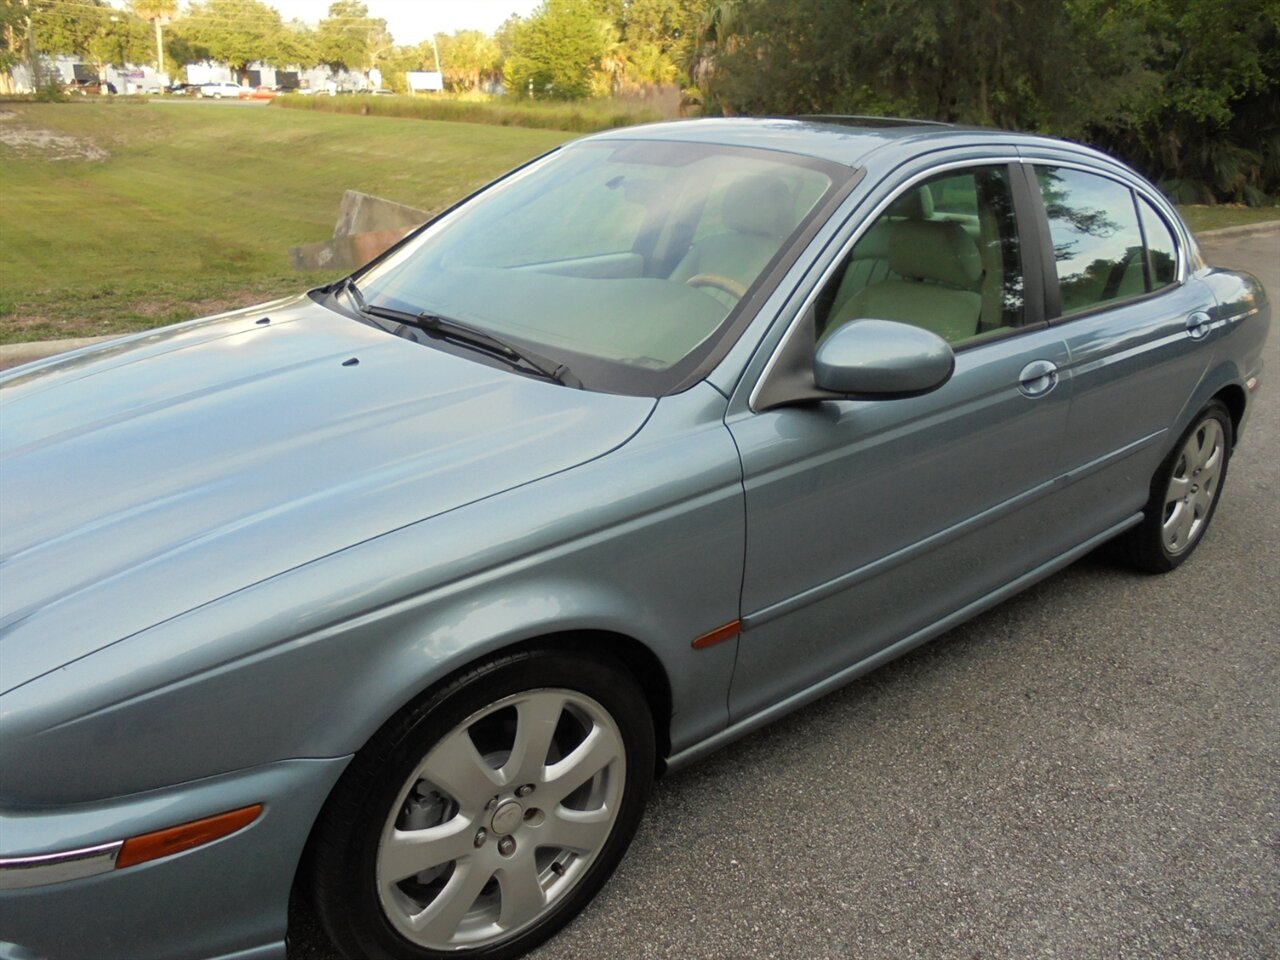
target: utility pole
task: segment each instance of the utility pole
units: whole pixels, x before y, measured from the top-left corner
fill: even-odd
[[[157,15],[154,20],[157,58],[157,73],[159,77],[163,78],[165,74],[164,67],[164,63],[162,33],[161,18]]]
[[[24,0],[24,6],[27,12],[27,41],[29,68],[34,93],[40,90],[41,82],[38,51],[36,47],[33,14],[30,0]]]

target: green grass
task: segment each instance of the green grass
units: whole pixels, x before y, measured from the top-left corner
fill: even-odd
[[[0,194],[5,200],[0,225],[0,342],[94,335],[144,329],[309,288],[330,275],[296,273],[288,266],[289,247],[331,237],[342,191],[356,189],[429,210],[440,209],[490,179],[569,138],[564,132],[258,108],[234,104],[120,102],[4,105],[0,120]],[[110,153],[106,160],[52,159],[48,150],[7,145],[4,137],[12,131],[48,131],[73,140],[58,149],[75,153],[75,142],[94,144]]]
[[[1230,205],[1207,206],[1201,205],[1184,205],[1178,207],[1179,212],[1192,232],[1200,232],[1236,226],[1249,225],[1271,221],[1280,220],[1280,207],[1249,207]]]
[[[273,99],[272,106],[298,110],[447,121],[570,131],[586,133],[663,119],[657,111],[635,104],[609,100],[592,100],[568,103],[506,99],[500,101],[454,98],[447,95],[382,97],[358,96],[292,95]]]

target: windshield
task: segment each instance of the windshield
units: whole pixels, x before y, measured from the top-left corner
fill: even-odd
[[[625,393],[662,394],[710,352],[748,293],[848,170],[786,153],[680,142],[587,141],[564,148],[476,197],[356,279],[369,307],[446,317],[531,349],[571,368],[587,387]]]

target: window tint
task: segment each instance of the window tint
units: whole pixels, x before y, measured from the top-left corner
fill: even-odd
[[[1172,284],[1176,279],[1176,248],[1173,234],[1168,225],[1151,204],[1139,195],[1139,208],[1144,236],[1148,252],[1150,276],[1149,288],[1153,290]]]
[[[895,320],[929,329],[955,345],[1019,326],[1023,315],[1023,278],[1012,196],[1005,166],[949,172],[903,192],[862,236],[817,302],[819,337],[847,322],[869,318]]]
[[[1098,304],[1142,294],[1147,290],[1141,234],[1132,193],[1127,187],[1106,178],[1071,169],[1045,167],[1036,171],[1048,218],[1064,314],[1085,310]]]

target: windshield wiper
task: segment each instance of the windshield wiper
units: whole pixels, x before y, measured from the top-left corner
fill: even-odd
[[[379,306],[366,304],[353,283],[348,279],[343,286],[365,315],[397,322],[421,330],[430,336],[467,346],[503,361],[515,368],[573,388],[582,388],[582,383],[565,365],[540,356],[525,349],[518,349],[508,342],[490,333],[453,319],[430,312],[417,313]]]
[[[332,283],[326,287],[320,288],[322,292],[332,296],[336,296],[341,293],[345,293],[351,301],[362,314],[367,312],[365,300],[355,281],[353,276],[347,276]]]

